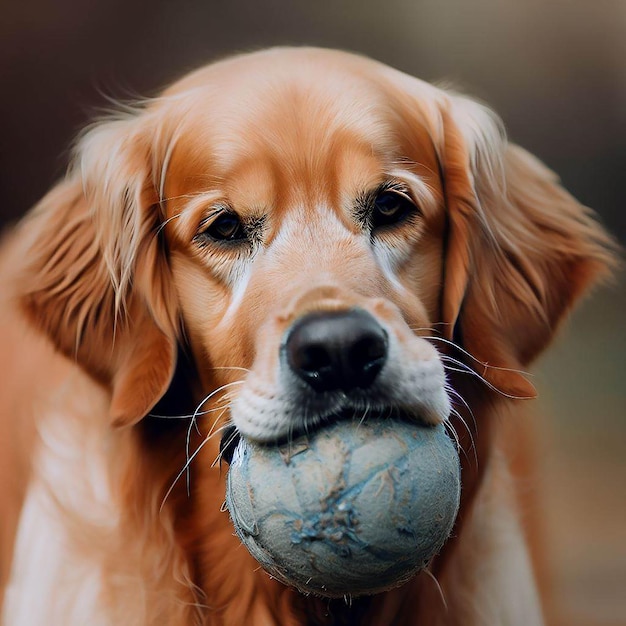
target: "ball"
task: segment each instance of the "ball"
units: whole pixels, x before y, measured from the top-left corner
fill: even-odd
[[[226,502],[236,533],[252,555],[271,576],[303,592],[328,597],[356,596],[374,594],[403,584],[421,570],[440,549],[451,532],[458,509],[460,494],[460,466],[456,448],[442,426],[426,426],[395,420],[378,419],[360,423],[341,421],[317,431],[314,435],[279,446],[254,444],[242,438],[234,453],[227,479]]]

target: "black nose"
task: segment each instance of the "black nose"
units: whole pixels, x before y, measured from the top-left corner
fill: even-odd
[[[317,312],[306,315],[296,322],[289,333],[285,346],[288,364],[294,373],[318,392],[341,390],[348,391],[358,388],[367,388],[373,383],[386,361],[388,344],[386,333],[373,316],[361,309],[351,309],[345,311]]]

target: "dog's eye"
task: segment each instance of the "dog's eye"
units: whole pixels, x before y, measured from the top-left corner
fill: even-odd
[[[237,215],[231,212],[225,211],[213,220],[206,228],[202,230],[201,235],[217,241],[236,241],[245,239],[246,235],[243,225]]]
[[[405,195],[399,192],[393,191],[383,191],[375,199],[371,217],[371,224],[373,229],[383,226],[394,224],[402,221],[411,214],[416,212],[417,208],[413,202]]]

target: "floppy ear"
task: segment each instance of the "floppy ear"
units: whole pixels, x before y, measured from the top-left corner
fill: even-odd
[[[516,370],[526,367],[549,342],[563,316],[590,285],[608,274],[614,262],[615,243],[594,220],[591,211],[580,204],[560,186],[557,177],[533,156],[507,141],[499,121],[491,111],[479,104],[461,96],[452,96],[442,108],[444,147],[441,156],[448,220],[442,312],[449,339],[453,338],[485,366],[471,365],[500,391],[515,397],[531,397],[535,395],[534,387]]]
[[[115,425],[129,425],[141,419],[165,392],[173,374],[176,356],[176,312],[167,262],[158,233],[160,219],[157,193],[150,171],[151,145],[141,116],[130,116],[100,123],[85,134],[78,145],[75,161],[66,178],[43,199],[22,225],[31,239],[30,258],[24,280],[24,304],[31,318],[52,340],[58,349],[77,362],[94,377],[110,387],[112,394],[110,417]]]

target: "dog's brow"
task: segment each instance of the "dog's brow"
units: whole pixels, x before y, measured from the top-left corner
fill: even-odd
[[[181,208],[179,213],[180,217],[172,223],[175,235],[187,240],[194,234],[197,227],[208,208],[220,202],[224,203],[224,194],[216,190],[211,191],[203,192],[180,196],[180,198],[191,198]]]
[[[391,177],[396,180],[407,185],[410,189],[421,208],[426,210],[440,197],[440,192],[430,184],[422,177],[405,169],[393,169],[388,172]]]

